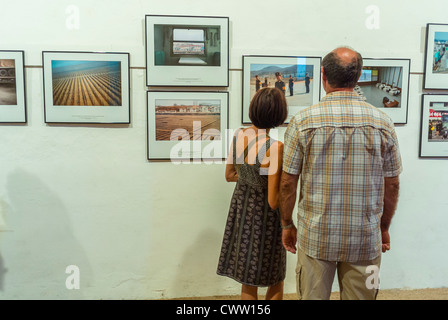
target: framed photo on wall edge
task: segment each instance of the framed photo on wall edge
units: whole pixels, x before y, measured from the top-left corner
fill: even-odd
[[[448,24],[438,24],[428,23],[426,30],[426,43],[424,67],[423,89],[448,89],[448,56],[447,52],[448,46]]]
[[[424,158],[448,158],[448,94],[423,94],[422,97],[421,122],[420,139],[419,157]]]
[[[25,84],[24,57],[24,51],[0,50],[0,123],[27,123],[26,105]]]

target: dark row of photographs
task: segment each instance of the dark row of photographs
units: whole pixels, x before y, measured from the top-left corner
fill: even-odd
[[[147,15],[145,19],[146,31],[146,86],[152,88],[147,92],[148,150],[148,159],[198,158],[223,158],[226,152],[224,131],[228,129],[229,92],[195,90],[199,87],[229,87],[229,17],[217,17]],[[130,124],[130,76],[129,53],[115,52],[90,52],[44,51],[42,55],[44,103],[44,123]],[[242,55],[242,97],[241,124],[249,124],[248,111],[250,101],[257,90],[266,87],[277,87],[283,91],[288,102],[289,114],[286,124],[295,113],[318,102],[322,98],[321,81],[321,57],[301,56],[276,56]],[[410,59],[393,59],[363,58],[363,71],[355,90],[363,99],[388,114],[396,125],[407,124],[409,91]],[[26,123],[25,71],[24,51],[2,50],[0,54],[0,123]],[[448,94],[423,94],[422,102],[420,146],[420,157],[448,157],[448,132]],[[448,59],[445,52],[448,41],[448,24],[428,24],[423,89],[448,89]],[[156,90],[156,87],[177,87],[190,89],[173,91]],[[192,150],[190,141],[199,140],[202,147]],[[181,144],[181,156],[175,148]],[[204,149],[209,156],[203,157]]]

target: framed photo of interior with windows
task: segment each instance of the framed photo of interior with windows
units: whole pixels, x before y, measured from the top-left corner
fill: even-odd
[[[423,89],[448,89],[448,56],[447,52],[448,46],[448,24],[436,24],[428,23],[426,30],[426,40],[425,57],[424,72]]]
[[[184,161],[223,160],[227,155],[227,142],[226,135],[228,128],[228,92],[218,92],[206,91],[200,92],[186,91],[147,91],[147,143],[148,160],[169,160],[173,162]]]
[[[357,85],[354,90],[367,102],[373,105],[389,115],[395,124],[407,124],[410,70],[410,59],[381,59],[363,58],[363,70]]]
[[[448,94],[423,94],[422,97],[421,123],[420,138],[420,144],[419,157],[426,158],[424,157],[439,158],[448,158]]]
[[[45,123],[91,123],[130,124],[130,100],[129,53],[65,52],[46,51],[42,53],[43,65],[44,95]]]
[[[0,53],[0,123],[27,123],[26,110],[25,83],[24,60],[24,51],[17,51],[1,50]]]
[[[267,87],[277,87],[285,93],[286,100],[288,104],[288,116],[284,124],[288,124],[290,120],[297,112],[318,102],[320,98],[321,78],[321,57],[292,56],[275,56],[243,55],[243,73],[242,90],[243,94],[242,109],[242,124],[250,124],[249,113],[249,106],[252,99],[256,92],[262,88]]]
[[[229,83],[229,17],[178,16],[156,15],[145,15],[146,49],[146,86],[199,86],[203,87],[220,86],[227,87]]]

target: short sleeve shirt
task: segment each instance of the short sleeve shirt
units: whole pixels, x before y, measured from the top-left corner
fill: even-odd
[[[300,192],[298,204],[298,245],[309,256],[328,261],[345,261],[350,262],[372,260],[381,254],[381,236],[380,223],[383,210],[384,177],[398,176],[402,170],[402,165],[398,142],[393,123],[389,116],[377,108],[363,101],[356,92],[337,91],[326,95],[321,102],[298,113],[291,119],[285,134],[283,171],[300,176]]]

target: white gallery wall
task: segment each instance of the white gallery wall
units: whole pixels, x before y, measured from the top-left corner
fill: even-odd
[[[391,1],[377,0],[317,1],[287,0],[279,2],[266,1],[247,1],[173,0],[168,2],[148,0],[98,0],[92,1],[42,0],[2,1],[0,50],[25,50],[26,93],[28,123],[23,125],[0,124],[0,299],[150,299],[239,294],[240,286],[235,282],[215,274],[228,207],[234,184],[224,182],[224,164],[173,164],[169,162],[149,162],[146,155],[146,108],[144,14],[226,16],[230,21],[230,86],[218,89],[230,92],[230,129],[241,127],[242,54],[323,56],[337,46],[348,45],[359,51],[366,58],[411,58],[410,89],[407,124],[396,127],[401,149],[404,167],[399,205],[391,227],[391,250],[382,256],[381,288],[436,288],[448,286],[447,225],[448,199],[445,195],[448,159],[422,159],[418,157],[426,23],[447,23],[448,1]],[[131,125],[49,125],[44,123],[42,50],[129,52],[131,69]],[[295,293],[295,256],[288,253],[288,269],[285,287],[287,293]],[[69,289],[72,272],[69,266],[77,266],[80,277],[80,289]],[[280,129],[279,139],[283,139],[284,129]]]

